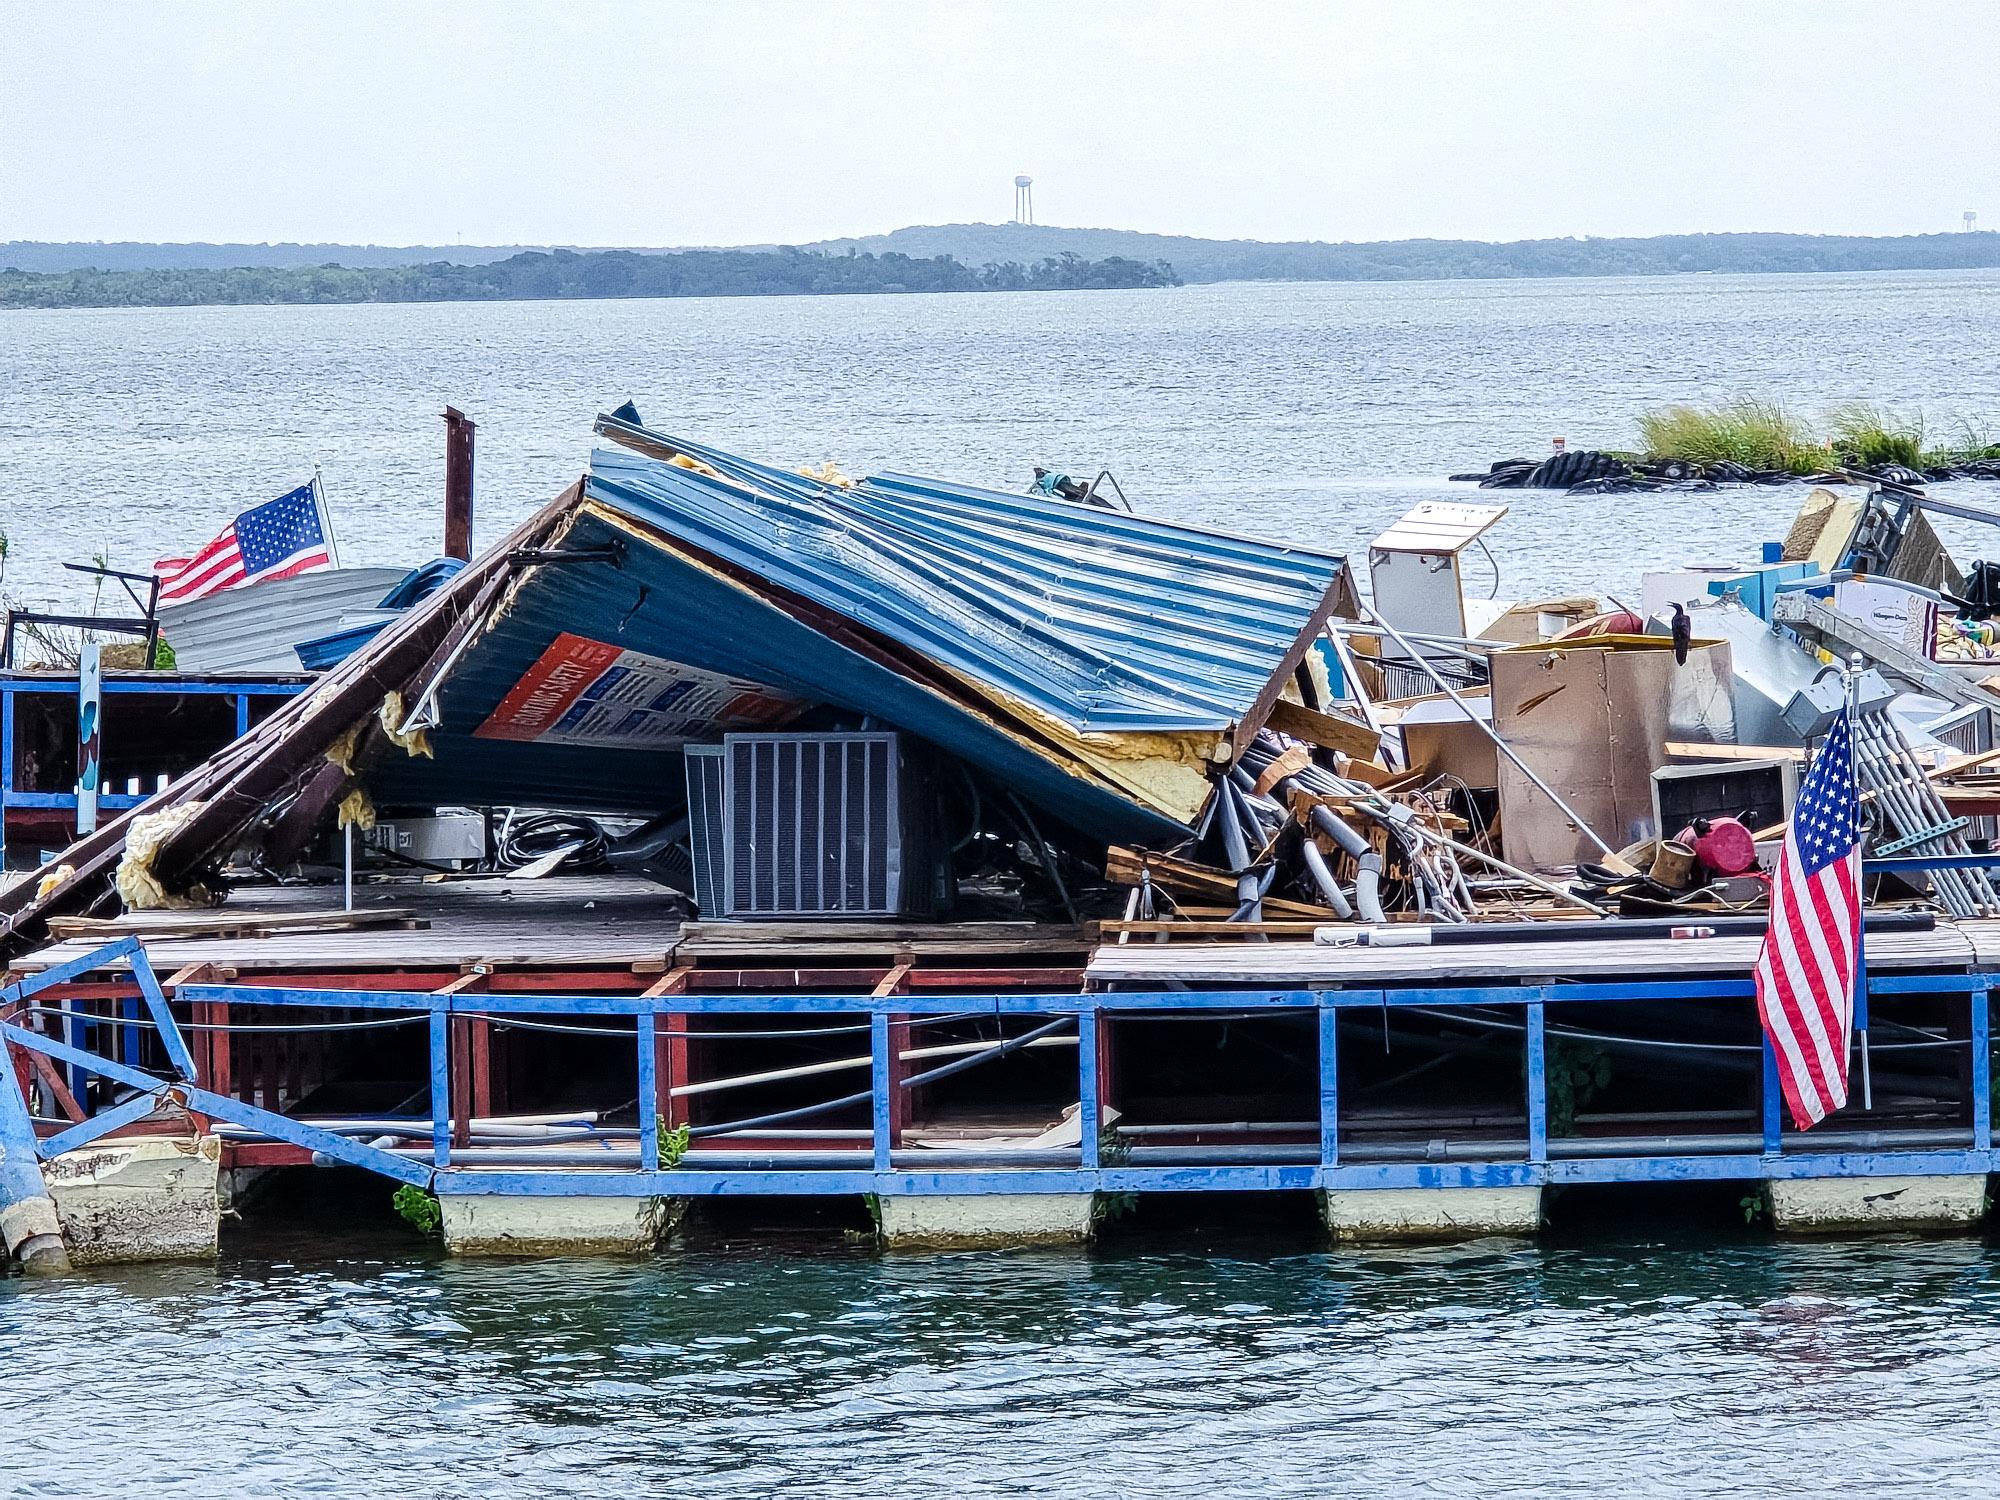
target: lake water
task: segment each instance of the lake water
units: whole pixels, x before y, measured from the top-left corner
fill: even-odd
[[[270,1247],[211,1266],[137,1268],[54,1283],[0,1282],[0,1348],[11,1371],[0,1490],[18,1496],[494,1496],[1097,1497],[1655,1495],[1991,1494],[2000,1453],[1990,1422],[2000,1392],[2000,1298],[1994,1253],[1975,1239],[1785,1245],[1672,1229],[1578,1242],[1325,1253],[1301,1235],[1194,1232],[1104,1252],[898,1256],[753,1245],[670,1253],[650,1263],[456,1263],[368,1245],[348,1259]]]
[[[1079,1253],[891,1257],[763,1240],[621,1263],[449,1264],[391,1235],[236,1236],[220,1266],[134,1268],[50,1284],[0,1281],[0,1365],[8,1371],[0,1491],[24,1495],[1144,1496],[1399,1494],[1989,1492],[1999,1486],[2000,1262],[1983,1239],[1786,1244],[1668,1224],[1574,1238],[1415,1252],[1327,1251],[1298,1231],[1191,1232]],[[1441,476],[1548,444],[1625,445],[1637,412],[1661,401],[1773,395],[1810,414],[1856,398],[1952,418],[2000,418],[2000,273],[1206,288],[1151,293],[0,314],[0,521],[12,543],[5,584],[22,597],[77,603],[58,566],[101,550],[128,566],[204,541],[237,510],[322,470],[351,562],[416,562],[436,549],[445,401],[479,419],[479,535],[489,541],[582,470],[592,414],[632,396],[652,424],[773,459],[901,468],[1018,487],[1036,460],[1084,473],[1109,465],[1143,509],[1352,550],[1416,500],[1459,495]],[[1644,566],[1741,557],[1784,529],[1799,490],[1582,499],[1517,492],[1493,543],[1508,595],[1630,585]]]
[[[2000,430],[2000,272],[1392,284],[1217,285],[1156,292],[32,312],[0,312],[0,524],[12,543],[5,584],[28,599],[81,601],[58,565],[103,551],[135,569],[206,541],[238,510],[322,472],[348,561],[416,562],[436,551],[441,527],[442,405],[454,403],[479,421],[478,536],[489,541],[575,478],[587,460],[592,416],[631,396],[652,425],[775,461],[897,468],[1019,489],[1037,462],[1088,475],[1109,466],[1142,509],[1352,551],[1419,499],[1481,496],[1442,477],[1566,438],[1575,446],[1629,446],[1638,413],[1668,400],[1772,396],[1811,416],[1853,399],[1924,411],[1939,431],[1968,416]],[[1698,557],[1738,560],[1784,530],[1802,492],[1790,489],[1632,498],[1505,493],[1514,513],[1491,537],[1506,596],[1632,585],[1640,568]],[[1962,486],[1998,506],[2000,486]]]

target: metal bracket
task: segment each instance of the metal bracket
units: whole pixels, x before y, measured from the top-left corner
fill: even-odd
[[[1887,857],[1932,840],[1945,837],[1962,830],[1968,826],[1970,820],[1965,817],[1959,817],[1880,846],[1874,853],[1880,857]]]

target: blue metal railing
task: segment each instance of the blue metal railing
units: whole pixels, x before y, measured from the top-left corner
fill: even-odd
[[[1542,983],[1328,991],[1289,988],[1060,994],[926,995],[684,993],[655,996],[441,993],[220,985],[181,985],[176,1002],[401,1011],[428,1021],[429,1159],[372,1144],[204,1088],[179,1026],[137,939],[125,939],[0,992],[4,1006],[112,966],[129,965],[173,1077],[166,1078],[11,1021],[0,1022],[0,1040],[137,1090],[133,1097],[40,1141],[43,1158],[86,1144],[171,1104],[344,1163],[447,1193],[539,1195],[944,1194],[1384,1188],[1475,1188],[1553,1183],[1755,1179],[1992,1171],[1987,974],[1872,974],[1872,996],[1962,998],[1970,1051],[1968,1123],[1961,1143],[1938,1146],[1935,1132],[1901,1147],[1892,1134],[1869,1138],[1857,1149],[1815,1149],[1813,1136],[1785,1132],[1773,1053],[1765,1046],[1758,1150],[1694,1150],[1685,1136],[1652,1152],[1586,1156],[1550,1149],[1548,1056],[1551,1006],[1754,1001],[1749,980]],[[1101,1160],[1098,1054],[1101,1027],[1114,1019],[1203,1013],[1317,1016],[1318,1139],[1300,1162],[1197,1161],[1157,1165]],[[866,1022],[869,1033],[869,1143],[846,1164],[711,1166],[698,1150],[669,1168],[659,1159],[661,1093],[657,1062],[663,1017],[831,1015]],[[528,1169],[454,1158],[452,1020],[632,1017],[630,1037],[638,1086],[638,1157],[617,1165]],[[1420,1145],[1405,1159],[1343,1160],[1339,1019],[1347,1011],[1462,1010],[1473,1006],[1517,1010],[1523,1039],[1525,1142],[1491,1148],[1491,1160],[1426,1160]],[[1078,1141],[1058,1166],[1036,1151],[1029,1166],[953,1165],[951,1154],[897,1149],[893,1018],[945,1016],[1074,1021],[1077,1034]],[[11,1067],[0,1086],[16,1087]]]

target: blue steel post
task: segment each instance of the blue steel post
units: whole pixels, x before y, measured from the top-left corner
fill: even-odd
[[[1526,1005],[1526,1099],[1529,1160],[1538,1163],[1547,1162],[1547,1100],[1545,1011],[1543,1002],[1537,1000]]]
[[[1326,1005],[1318,1011],[1319,1032],[1320,1162],[1323,1169],[1338,1165],[1338,1064],[1337,1037],[1338,1009]]]
[[[659,1106],[657,1075],[657,1019],[655,1013],[647,1011],[636,1018],[638,1052],[637,1057],[638,1118],[641,1169],[649,1173],[660,1169]]]
[[[31,1118],[8,1047],[0,1043],[0,1249],[19,1258],[29,1271],[59,1274],[70,1269],[58,1220],[42,1174]]]
[[[174,1019],[162,988],[143,946],[135,944],[130,959],[133,976],[152,1019],[163,1049],[179,1075],[190,1082],[198,1080],[193,1056]],[[137,1002],[129,1003],[129,1013],[137,1016]],[[136,1038],[137,1028],[126,1028],[128,1034]],[[136,1064],[136,1057],[128,1057],[126,1061]]]
[[[1098,1050],[1100,1017],[1097,1013],[1086,1011],[1078,1015],[1078,1044],[1080,1169],[1095,1172],[1100,1166],[1101,1101],[1099,1097]]]
[[[1762,1036],[1762,1149],[1766,1156],[1779,1154],[1781,1149],[1782,1120],[1781,1115],[1782,1097],[1775,1049],[1768,1036]]]
[[[892,1166],[892,1105],[891,1090],[893,1086],[889,1016],[878,1010],[870,1015],[871,1044],[872,1128],[872,1165],[875,1172],[889,1172]]]
[[[15,746],[15,695],[11,686],[0,687],[0,869],[4,869],[6,856],[5,815],[14,790]]]
[[[442,1005],[431,1010],[429,1025],[429,1047],[433,1161],[438,1170],[449,1166],[451,1135],[451,1112],[449,1046],[449,1014]]]
[[[234,697],[235,712],[236,737],[240,739],[249,732],[250,700],[248,693],[239,693]]]
[[[1973,1140],[1974,1150],[1986,1151],[1991,1149],[1991,1067],[1989,1017],[1989,991],[1978,987],[1969,993]]]

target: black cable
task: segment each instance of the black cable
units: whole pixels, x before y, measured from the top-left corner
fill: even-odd
[[[579,868],[588,868],[604,861],[610,846],[608,837],[596,820],[580,814],[547,813],[509,818],[503,822],[494,851],[494,863],[501,869],[519,869],[564,847],[575,845],[566,862]]]

